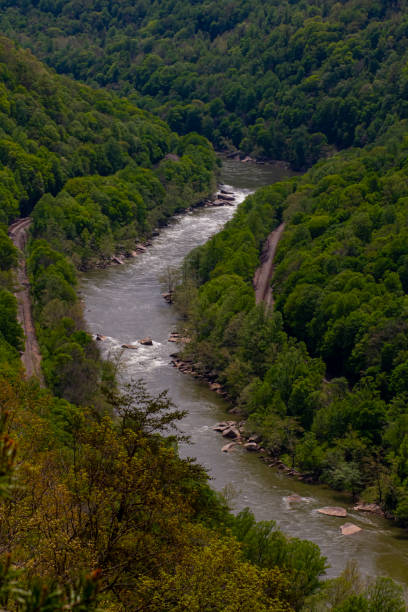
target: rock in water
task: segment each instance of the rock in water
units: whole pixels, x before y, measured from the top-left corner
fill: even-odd
[[[295,503],[302,502],[302,497],[296,494],[294,494],[292,495],[286,496],[284,499],[288,502],[290,503],[297,502]]]
[[[147,346],[152,346],[153,344],[153,342],[151,338],[149,337],[145,337],[147,338],[140,339],[139,342],[141,344]]]
[[[236,442],[230,442],[222,447],[222,452],[230,452],[236,444],[234,443]]]
[[[255,451],[255,452],[260,450],[260,446],[257,443],[253,442],[248,442],[244,444],[244,448],[248,451]]]
[[[378,504],[372,503],[365,503],[361,502],[354,506],[353,510],[357,511],[368,512],[376,514],[380,516],[384,516],[384,513],[382,509]]]
[[[139,348],[136,345],[124,344],[120,346],[122,347],[122,348],[135,350]]]
[[[214,432],[215,431],[221,432],[231,427],[227,424],[229,423],[222,422],[217,424],[213,427]]]
[[[217,199],[221,200],[230,201],[234,201],[235,199],[236,198],[232,195],[227,195],[222,193],[222,192],[219,194],[217,194]]]
[[[239,430],[235,427],[228,427],[228,428],[222,431],[223,438],[224,437],[226,437],[235,439],[240,438],[240,434]]]
[[[340,527],[341,533],[344,535],[351,535],[358,532],[362,530],[361,528],[351,523],[346,523]]]
[[[341,517],[345,517],[347,516],[347,512],[344,508],[338,507],[323,507],[325,508],[318,509],[318,512],[326,515],[333,516]]]

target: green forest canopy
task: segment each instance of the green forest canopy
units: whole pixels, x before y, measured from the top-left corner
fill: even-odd
[[[3,32],[31,49],[58,71],[91,84],[119,91],[167,120],[172,128],[182,133],[197,131],[209,138],[218,148],[237,147],[246,153],[290,161],[296,169],[310,165],[327,152],[353,145],[364,146],[396,120],[408,117],[407,62],[408,58],[406,1],[390,2],[383,0],[276,0],[269,2],[246,0],[193,2],[186,0],[158,2],[150,0],[113,2],[106,0],[90,0],[86,3],[59,1],[0,0],[0,23]]]

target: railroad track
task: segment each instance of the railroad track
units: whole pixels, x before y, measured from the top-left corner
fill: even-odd
[[[25,349],[21,357],[28,378],[35,375],[43,385],[41,369],[41,356],[35,330],[31,309],[31,304],[30,287],[27,275],[26,262],[24,252],[27,241],[29,227],[32,221],[31,217],[28,217],[17,220],[8,227],[8,234],[14,244],[20,251],[22,255],[17,271],[18,288],[15,294],[17,299],[18,307],[18,319],[23,329],[25,337]]]

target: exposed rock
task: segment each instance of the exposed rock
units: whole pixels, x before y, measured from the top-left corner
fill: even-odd
[[[253,162],[256,160],[254,159],[249,156],[245,156],[241,161],[245,163],[248,162]]]
[[[113,256],[111,261],[114,263],[118,264],[123,265],[124,262],[118,257],[117,256]]]
[[[147,346],[152,346],[153,344],[153,342],[151,338],[149,337],[145,337],[147,338],[140,339],[139,342],[141,344]]]
[[[209,385],[211,390],[216,391],[222,389],[222,388],[221,384],[214,382],[216,383],[212,383]]]
[[[235,439],[240,438],[240,433],[238,429],[235,427],[231,426],[226,429],[222,431],[223,438],[224,437],[226,437]]]
[[[234,442],[230,442],[222,447],[222,452],[228,452],[232,450],[236,445],[236,443]]]
[[[138,255],[139,254],[135,251],[130,251],[130,257],[137,257]]]
[[[139,348],[138,347],[137,345],[126,344],[122,344],[121,346],[122,348],[135,350]]]
[[[168,341],[171,342],[180,342],[180,334],[176,332],[172,332],[169,337]]]
[[[364,503],[363,502],[356,504],[353,508],[353,510],[357,511],[373,513],[378,515],[380,516],[384,516],[384,513],[382,509],[378,504],[372,503]]]
[[[244,444],[244,449],[245,447],[247,451],[259,451],[260,448],[259,445],[254,442],[248,442]]]
[[[168,292],[166,293],[162,293],[162,296],[165,301],[170,304],[172,303],[172,292]]]
[[[248,442],[253,442],[260,443],[262,440],[261,436],[257,435],[252,435],[248,438]]]
[[[214,432],[215,431],[221,432],[230,427],[230,425],[229,424],[225,422],[223,422],[216,424],[213,428]]]
[[[316,510],[320,513],[331,516],[341,517],[345,517],[347,516],[347,512],[344,508],[338,507],[326,507]]]
[[[284,497],[285,500],[290,503],[298,503],[303,501],[303,498],[300,496],[296,494],[292,494],[294,495],[291,495]]]
[[[217,199],[225,201],[235,201],[235,196],[231,195],[227,195],[222,193],[218,194],[217,195]]]
[[[145,246],[141,244],[136,244],[135,246],[135,250],[139,252],[146,252],[147,249],[146,246]]]
[[[233,195],[234,192],[219,188],[221,189],[219,190],[221,194],[228,195]]]
[[[101,334],[96,334],[96,340],[98,341],[102,341],[106,340],[106,336],[105,336]]]
[[[346,523],[340,527],[341,533],[344,535],[351,535],[358,532],[362,530],[361,528],[351,523]]]

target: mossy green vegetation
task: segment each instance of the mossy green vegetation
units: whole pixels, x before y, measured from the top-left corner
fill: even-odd
[[[286,455],[291,465],[338,488],[379,503],[402,522],[406,523],[407,476],[405,469],[406,428],[407,306],[406,297],[407,229],[407,125],[403,122],[396,125],[372,147],[351,150],[319,163],[303,177],[262,189],[240,206],[238,213],[222,232],[190,255],[185,263],[189,280],[185,286],[197,284],[195,304],[189,308],[193,342],[184,350],[208,373],[216,374],[248,418],[249,427],[262,435],[263,443],[274,455]],[[255,306],[251,280],[258,264],[262,241],[281,219],[286,221],[286,228],[276,253],[273,289],[276,304],[273,312],[267,312],[262,305]],[[253,220],[259,220],[259,231]]]

